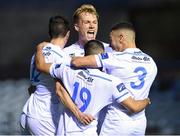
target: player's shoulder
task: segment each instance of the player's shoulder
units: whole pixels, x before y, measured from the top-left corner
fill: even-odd
[[[51,43],[47,43],[43,48],[44,51],[56,50],[57,51],[62,49],[58,46],[54,45]]]
[[[71,49],[75,49],[79,47],[78,46],[77,42],[75,43],[74,43],[68,46],[63,49],[66,53],[66,50],[68,53]]]
[[[120,79],[112,75],[110,75],[101,71],[97,69],[93,69],[90,73],[90,75],[100,79],[106,81],[110,83],[120,82]]]
[[[65,54],[63,50],[58,46],[51,44],[53,43],[49,43],[43,47],[43,52],[45,56],[57,56],[58,58],[61,57],[61,58],[65,56]]]
[[[53,49],[52,45],[53,44],[48,42],[43,48],[43,50],[47,50],[45,49],[50,50],[52,47]]]
[[[84,56],[84,48],[83,50],[82,46],[80,46],[77,42],[63,49],[64,52],[71,57],[78,56]]]
[[[110,45],[111,44],[107,43],[101,41],[105,49],[105,52],[112,52],[113,50],[110,46]]]
[[[104,46],[105,47],[109,47],[109,44],[102,41],[101,41]]]

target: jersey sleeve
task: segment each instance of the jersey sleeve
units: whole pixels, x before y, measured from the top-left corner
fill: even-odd
[[[54,78],[61,79],[63,75],[62,73],[63,73],[64,68],[64,64],[60,63],[53,63],[50,68],[49,72],[52,77]]]
[[[109,68],[113,68],[115,63],[115,65],[119,64],[119,63],[113,55],[113,53],[103,53],[101,54],[95,55],[97,65],[99,66],[97,67]]]
[[[42,51],[44,56],[45,62],[48,63],[53,63],[53,55],[51,51],[49,51],[51,50],[47,48],[49,47],[44,47]]]
[[[102,65],[103,67],[102,62],[99,55],[95,55],[96,62],[98,67],[102,67]]]
[[[113,84],[113,90],[112,88],[113,94],[113,98],[116,102],[120,103],[126,99],[131,96],[129,91],[127,90],[125,86],[121,81],[122,80],[116,79]]]

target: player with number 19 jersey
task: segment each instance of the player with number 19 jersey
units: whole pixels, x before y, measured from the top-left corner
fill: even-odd
[[[104,73],[97,69],[77,69],[75,70],[68,66],[63,64],[53,64],[50,69],[50,73],[54,78],[58,78],[61,79],[70,95],[72,99],[77,105],[82,112],[90,114],[95,117],[95,120],[90,123],[89,125],[85,126],[80,123],[79,122],[72,113],[68,111],[68,109],[63,113],[63,117],[60,120],[61,127],[58,128],[58,135],[66,135],[70,134],[75,135],[97,135],[97,120],[99,112],[103,107],[115,101],[119,103],[131,96],[130,95],[129,91],[127,90],[121,80],[113,76]],[[63,128],[62,124],[64,124]]]
[[[156,76],[157,72],[157,67],[153,59],[148,55],[142,52],[140,49],[136,48],[128,48],[121,52],[117,52],[115,51],[111,53],[105,53],[100,55],[96,55],[96,61],[98,66],[106,69],[108,74],[110,74],[120,78],[123,82],[125,85],[127,89],[131,91],[131,93],[136,100],[147,98],[149,94],[150,88]],[[130,127],[125,128],[125,125],[121,127],[120,121],[122,120],[137,120],[143,118],[145,118],[145,110],[144,110],[139,113],[131,114],[126,108],[117,106],[115,103],[112,104],[108,107],[108,111],[101,131],[101,135],[115,134],[119,133],[115,131],[117,130],[122,131],[123,134],[123,130],[127,129],[130,131],[133,127],[132,123],[131,125],[128,124],[126,125]],[[114,130],[112,129],[108,129],[112,123],[118,127]],[[144,125],[139,125],[139,127],[144,128],[145,128],[146,124],[146,120]],[[120,120],[117,124],[112,120],[116,120],[118,119]]]
[[[37,71],[35,64],[35,56],[34,54],[31,61],[30,74],[30,80],[32,85],[37,87],[34,93],[32,94],[31,95],[29,99],[25,105],[23,109],[23,112],[29,117],[40,120],[45,121],[53,120],[57,123],[59,122],[56,122],[61,111],[60,110],[60,102],[57,95],[56,96],[55,87],[55,80],[50,76],[41,72]],[[70,62],[70,57],[65,55],[65,54],[59,46],[56,46],[50,43],[48,43],[43,49],[43,53],[45,57],[45,62],[48,63],[52,63],[54,62],[59,63],[57,62],[61,63],[63,62],[69,64]],[[54,132],[55,134],[55,129]]]

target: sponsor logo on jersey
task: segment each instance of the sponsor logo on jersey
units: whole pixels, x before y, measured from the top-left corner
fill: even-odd
[[[117,88],[119,92],[124,91],[122,90],[126,89],[125,85],[122,83],[121,82],[118,86],[117,84]]]
[[[135,60],[144,61],[150,61],[150,58],[145,56],[145,57],[132,56],[131,59]]]
[[[73,54],[69,54],[70,57],[75,57],[75,53],[71,53]]]
[[[102,59],[106,59],[109,58],[108,54],[106,53],[102,53],[101,56]]]
[[[43,53],[44,55],[45,56],[50,56],[51,54],[51,52],[47,51],[49,52],[45,52]]]
[[[148,57],[144,57],[143,60],[146,61],[150,61],[150,58]]]
[[[91,82],[92,83],[94,79],[91,77],[87,75],[82,71],[81,70],[78,74],[81,78],[85,79],[87,82]]]

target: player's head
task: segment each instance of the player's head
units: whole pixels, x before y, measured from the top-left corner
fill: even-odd
[[[131,48],[135,47],[135,30],[132,24],[128,22],[122,22],[115,24],[111,29],[110,35],[111,45],[113,49],[118,51],[122,51],[127,48]]]
[[[78,32],[79,40],[80,44],[84,45],[87,41],[95,39],[96,37],[97,32],[98,28],[98,19],[99,17],[97,12],[94,6],[90,4],[84,4],[80,6],[74,13],[73,17],[75,30]]]
[[[66,41],[66,43],[69,37],[70,29],[68,19],[67,21],[64,17],[57,15],[59,16],[54,16],[50,18],[49,23],[49,34],[51,39],[58,38],[64,38]]]
[[[101,42],[97,40],[91,40],[87,42],[84,46],[85,56],[89,55],[93,55],[103,53],[104,51],[104,47],[102,43],[103,42]]]

